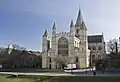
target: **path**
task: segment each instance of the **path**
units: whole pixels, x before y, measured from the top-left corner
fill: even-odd
[[[12,72],[0,72],[0,74],[4,74],[15,75],[26,75],[39,76],[73,76],[73,75],[65,73],[24,73]]]

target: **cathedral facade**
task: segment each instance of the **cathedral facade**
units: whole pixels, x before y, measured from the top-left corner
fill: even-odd
[[[62,68],[68,64],[76,64],[77,68],[85,68],[91,66],[89,65],[90,63],[90,49],[88,49],[88,36],[87,32],[88,30],[82,17],[81,12],[80,10],[79,10],[76,22],[75,21],[75,25],[72,19],[69,27],[69,29],[70,27],[69,32],[67,32],[57,33],[56,30],[57,28],[55,22],[54,23],[52,29],[52,31],[51,42],[47,31],[46,29],[45,31],[42,38],[42,68],[44,68],[57,69]]]

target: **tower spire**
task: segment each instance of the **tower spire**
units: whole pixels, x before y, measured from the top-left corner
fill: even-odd
[[[54,21],[52,29],[52,37],[56,37],[56,25],[55,21]]]
[[[82,23],[83,19],[81,14],[81,10],[79,6],[79,10],[76,22],[75,26],[80,26]]]
[[[70,27],[74,27],[73,19],[72,21],[71,19]]]
[[[54,20],[53,29],[56,29],[56,24]]]
[[[43,35],[44,38],[44,36],[47,37],[48,36],[48,32],[46,28],[45,31]]]

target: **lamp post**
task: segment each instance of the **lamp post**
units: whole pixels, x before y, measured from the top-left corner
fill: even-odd
[[[71,69],[71,74],[73,74],[73,65],[71,61],[71,67],[70,65]]]

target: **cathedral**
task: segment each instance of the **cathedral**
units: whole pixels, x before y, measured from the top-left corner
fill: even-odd
[[[74,23],[72,19],[69,26],[69,31],[67,32],[59,32],[61,33],[56,32],[57,27],[55,21],[52,28],[52,31],[51,42],[48,33],[48,32],[46,29],[42,37],[42,68],[57,69],[62,68],[68,64],[76,64],[76,67],[79,68],[85,68],[90,66],[90,63],[92,63],[91,59],[91,55],[92,55],[90,52],[92,48],[93,45],[94,47],[94,43],[101,43],[100,45],[101,47],[102,48],[100,53],[101,59],[103,56],[104,52],[104,44],[103,37],[96,38],[98,39],[94,41],[97,41],[99,39],[100,42],[93,42],[92,41],[89,46],[89,42],[91,41],[91,38],[94,38],[94,36],[91,37],[90,35],[89,38],[87,32],[88,30],[81,14],[80,8],[78,14],[75,24]],[[100,50],[92,50],[93,53],[98,51]],[[96,56],[98,56],[98,54],[93,54]],[[102,44],[103,44],[102,47],[101,44]],[[90,41],[87,40],[89,40],[90,38]],[[91,44],[92,43],[92,45]]]

